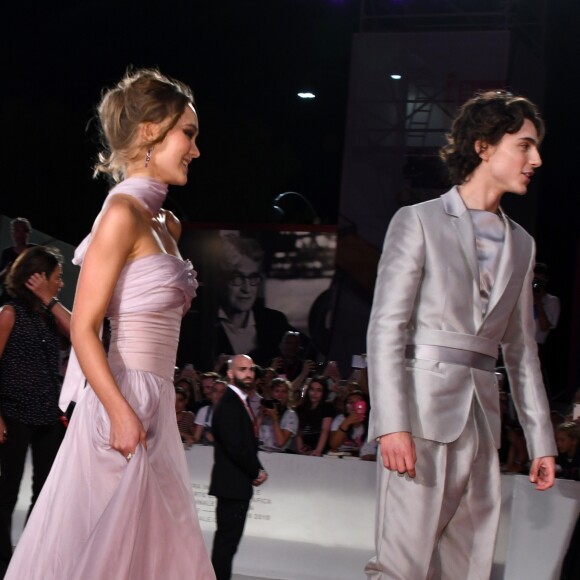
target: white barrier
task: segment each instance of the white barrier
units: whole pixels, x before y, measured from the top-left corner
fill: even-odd
[[[364,580],[363,566],[373,552],[373,535],[375,500],[375,464],[356,460],[305,457],[285,454],[262,454],[261,459],[270,477],[264,486],[257,489],[251,505],[243,539],[234,562],[234,573],[283,580]],[[580,510],[580,483],[560,480],[552,490],[540,493],[535,491],[525,476],[502,476],[502,513],[491,580],[558,580],[563,556]],[[201,524],[207,546],[210,550],[215,524],[215,499],[206,493],[214,454],[211,448],[196,446],[186,452]],[[28,462],[13,524],[14,540],[19,537],[30,497],[31,470]]]
[[[255,491],[240,549],[234,561],[235,572],[264,578],[318,580],[364,578],[363,567],[373,550],[375,464],[353,460],[307,457],[285,454],[262,454],[260,458],[269,475],[269,480]],[[215,529],[214,514],[215,498],[206,495],[213,458],[209,449],[195,448],[187,452],[200,519],[204,531],[212,536]]]

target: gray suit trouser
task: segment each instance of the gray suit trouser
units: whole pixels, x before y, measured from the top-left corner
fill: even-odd
[[[466,425],[460,437],[454,442],[445,444],[414,437],[417,455],[415,479],[385,469],[380,456],[378,460],[378,499],[376,517],[376,556],[368,562],[365,570],[370,580],[489,580],[492,564],[501,503],[500,477],[497,451],[480,405],[475,398]]]

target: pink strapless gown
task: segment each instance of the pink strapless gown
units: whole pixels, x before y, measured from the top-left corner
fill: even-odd
[[[141,420],[147,432],[147,451],[139,445],[134,458],[129,461],[109,446],[109,421],[107,413],[91,388],[87,387],[80,397],[59,453],[13,556],[6,580],[184,580],[216,580],[205,546],[198,520],[185,457],[175,418],[173,375],[181,316],[195,290],[193,269],[190,263],[166,254],[154,254],[128,263],[122,272],[109,308],[112,329],[109,362],[120,389]]]

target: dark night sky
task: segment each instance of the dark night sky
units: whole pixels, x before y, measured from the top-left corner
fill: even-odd
[[[191,166],[189,186],[171,190],[178,214],[196,221],[239,219],[258,222],[268,218],[271,199],[283,191],[296,190],[310,198],[325,222],[334,223],[337,216],[351,36],[357,30],[360,0],[109,0],[56,0],[49,3],[34,1],[13,5],[13,17],[3,19],[1,36],[3,136],[0,155],[5,167],[1,210],[8,215],[26,213],[38,228],[76,244],[85,234],[100,205],[107,184],[89,179],[97,148],[94,129],[86,130],[102,88],[116,82],[128,64],[160,67],[162,71],[188,82],[194,89],[200,114],[202,158]],[[578,55],[577,26],[580,14],[576,0],[550,2],[547,44],[548,79],[544,111],[549,131],[544,150],[545,164],[542,177],[551,176],[547,201],[553,199],[553,187],[570,183],[576,159],[564,160],[573,150],[575,94],[562,92],[575,82],[576,72],[573,57]],[[296,99],[297,90],[311,88],[319,95],[313,102]]]
[[[201,158],[191,165],[189,185],[171,190],[170,206],[180,217],[196,221],[263,221],[269,219],[272,198],[284,191],[295,190],[309,197],[325,223],[336,223],[337,217],[351,37],[358,30],[359,0],[54,0],[13,3],[0,24],[2,78],[0,159],[4,168],[0,212],[10,216],[27,215],[38,229],[76,245],[85,235],[99,209],[108,185],[91,179],[91,166],[97,152],[94,129],[86,130],[102,88],[119,80],[128,64],[160,67],[162,71],[188,82],[195,90],[201,125]],[[570,302],[575,248],[578,238],[579,191],[577,186],[579,118],[577,100],[580,8],[576,0],[548,1],[546,101],[543,109],[549,131],[543,148],[544,164],[539,176],[541,192],[540,217],[536,230],[541,258],[553,264],[555,291]],[[318,93],[318,99],[307,102],[296,99],[296,91],[308,88]]]
[[[2,212],[9,215],[26,214],[37,228],[76,244],[88,230],[107,188],[103,181],[90,181],[91,165],[96,155],[95,130],[85,130],[103,86],[109,86],[121,77],[127,65],[153,66],[190,84],[196,95],[201,127],[199,145],[203,156],[191,166],[188,186],[170,191],[177,214],[195,221],[233,220],[262,221],[270,217],[271,200],[281,192],[295,190],[311,198],[326,223],[336,223],[351,34],[357,27],[358,1],[333,2],[328,0],[168,0],[161,2],[122,0],[60,0],[31,10],[29,5],[17,8],[20,16],[4,21],[2,61],[4,73],[2,107],[5,137],[0,150],[6,169],[3,182]],[[314,101],[299,101],[295,93],[308,87],[319,95]]]

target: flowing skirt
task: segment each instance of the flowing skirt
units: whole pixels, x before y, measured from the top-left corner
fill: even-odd
[[[109,421],[107,413],[90,387],[86,389],[77,405],[58,455],[13,556],[5,580],[145,580],[172,579],[215,580],[215,575],[207,553],[199,524],[185,456],[176,423],[174,402],[175,396],[172,382],[149,372],[123,369],[114,374],[117,384],[142,422],[147,432],[147,450],[140,445],[130,462],[109,445]]]

